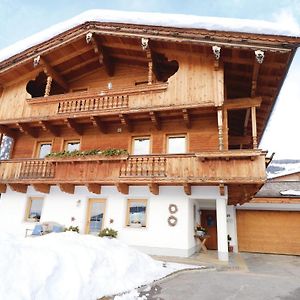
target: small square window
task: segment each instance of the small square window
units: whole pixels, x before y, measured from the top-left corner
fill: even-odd
[[[143,199],[128,199],[127,218],[127,226],[136,227],[146,227],[146,218],[147,200]]]
[[[28,199],[27,213],[26,217],[26,221],[39,222],[41,217],[42,210],[44,199],[40,197],[32,197]]]
[[[52,143],[50,142],[42,142],[38,144],[38,158],[44,158],[49,154],[51,153],[52,147]]]
[[[146,155],[150,154],[150,138],[148,137],[136,137],[132,139],[134,140],[133,141],[132,150],[133,155]]]
[[[80,150],[80,141],[78,140],[73,140],[71,141],[65,141],[65,145],[64,150],[71,152],[72,151]]]
[[[171,154],[175,154],[186,153],[186,136],[184,135],[173,135],[167,137],[167,153]]]

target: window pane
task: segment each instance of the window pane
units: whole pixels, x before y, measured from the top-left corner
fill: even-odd
[[[10,154],[13,142],[13,139],[10,137],[4,135],[1,142],[0,151],[0,160],[5,160],[10,159]]]
[[[31,219],[37,222],[39,222],[41,217],[42,208],[43,204],[43,199],[32,199],[31,201],[31,205],[29,213],[28,219]]]
[[[179,137],[173,136],[175,137],[169,137],[168,140],[168,153],[186,153],[186,138],[183,136],[177,136]]]
[[[102,227],[104,210],[104,203],[102,202],[93,202],[92,205],[90,214],[89,233],[92,234],[98,234],[100,231]]]
[[[130,202],[129,209],[129,225],[144,226],[146,226],[146,205],[143,203],[136,201],[138,202]]]
[[[148,138],[135,138],[133,142],[133,154],[136,155],[145,155],[150,154],[150,139]]]
[[[51,151],[52,146],[51,143],[47,144],[48,143],[44,143],[40,145],[39,158],[45,158],[45,156],[49,154]]]
[[[67,142],[66,146],[66,150],[71,152],[72,151],[79,150],[80,148],[80,143],[79,141],[76,141],[72,142]]]

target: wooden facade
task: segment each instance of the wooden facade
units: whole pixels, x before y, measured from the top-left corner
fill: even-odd
[[[158,194],[160,185],[183,185],[186,194],[190,194],[192,185],[220,185],[220,193],[224,193],[224,185],[228,186],[229,202],[233,204],[249,201],[265,181],[265,152],[256,149],[298,43],[298,39],[286,37],[222,32],[211,32],[203,30],[166,28],[149,26],[90,22],[74,28],[38,45],[24,51],[0,63],[0,132],[14,138],[10,159],[0,163],[1,191],[5,191],[7,184],[15,191],[26,192],[27,185],[33,185],[37,191],[48,192],[51,185],[59,185],[62,191],[73,193],[75,185],[85,185],[91,191],[99,193],[102,185],[115,185],[119,191],[126,194],[130,185],[148,185],[152,194]],[[37,147],[42,141],[51,144],[52,152],[63,151],[67,140],[80,141],[80,150],[117,148],[127,150],[129,155],[113,157],[91,156],[76,158],[38,158]],[[168,154],[166,142],[168,135],[185,135],[187,144],[185,154]],[[147,136],[151,142],[150,155],[132,155],[132,138]]]

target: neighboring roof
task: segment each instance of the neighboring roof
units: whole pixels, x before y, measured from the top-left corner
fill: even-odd
[[[255,198],[268,198],[272,197],[276,198],[293,197],[299,198],[300,196],[300,182],[298,181],[276,181],[268,182],[264,184],[264,185],[260,190],[255,196]],[[288,192],[286,194],[286,191],[290,191]]]
[[[0,62],[5,60],[25,50],[48,40],[61,33],[84,23],[94,21],[106,23],[111,23],[130,24],[169,27],[179,28],[202,29],[216,31],[237,32],[259,34],[296,37],[300,37],[300,28],[291,28],[281,23],[277,23],[259,20],[221,18],[179,14],[150,13],[107,10],[89,10],[66,21],[57,24],[1,50],[0,53]]]
[[[300,160],[296,160],[286,159],[284,160],[273,160],[267,169],[267,175],[268,179],[272,179],[292,174],[299,173],[300,171]]]

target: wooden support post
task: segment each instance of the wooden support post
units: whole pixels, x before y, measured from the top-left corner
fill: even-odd
[[[16,131],[15,133],[12,129],[5,125],[0,125],[0,133],[13,138],[16,136]]]
[[[0,184],[0,193],[5,193],[7,189],[7,185],[5,184]]]
[[[119,192],[123,194],[128,194],[129,192],[129,188],[128,184],[122,183],[116,183],[116,186]]]
[[[159,195],[159,187],[157,183],[151,183],[149,184],[148,184],[150,192],[155,195]]]
[[[68,193],[70,194],[74,194],[75,186],[74,184],[58,184],[59,187],[62,192]]]
[[[154,125],[157,130],[161,130],[161,123],[157,113],[152,111],[149,112],[149,113],[151,120],[151,121]]]
[[[48,184],[33,184],[34,189],[39,192],[43,193],[47,193],[47,195],[50,191],[50,185]]]
[[[191,122],[189,113],[187,109],[182,109],[183,117],[186,128],[189,128],[187,129],[191,128]]]
[[[127,129],[130,133],[132,131],[132,127],[127,115],[121,114],[119,114],[119,117],[122,125],[127,128]]]
[[[147,38],[141,38],[141,43],[142,49],[146,52],[146,56],[148,61],[148,85],[151,85],[153,82],[153,67],[152,52],[150,48],[149,41],[149,39]]]
[[[10,188],[14,191],[22,193],[26,193],[27,191],[27,189],[28,185],[24,184],[9,184]]]
[[[106,133],[106,130],[104,125],[100,118],[101,117],[91,116],[90,119],[92,122],[93,126],[99,130],[100,132],[105,133]]]
[[[37,128],[33,128],[28,125],[30,124],[20,123],[16,123],[17,127],[19,128],[20,132],[27,134],[33,137],[33,138],[37,138],[39,135],[38,129]]]
[[[186,195],[191,195],[191,185],[188,183],[184,183],[183,185],[184,191]]]
[[[58,127],[56,126],[51,125],[48,121],[39,121],[39,125],[42,127],[43,131],[48,131],[56,137],[59,137],[60,135],[60,131]]]
[[[83,133],[83,128],[78,124],[77,124],[75,120],[70,118],[66,118],[68,119],[65,119],[65,122],[69,128],[73,129],[78,135],[82,135]]]
[[[220,194],[221,196],[225,196],[225,185],[223,184],[219,184]]]
[[[253,146],[253,149],[257,149],[257,133],[256,116],[256,107],[251,107],[251,113],[252,129]]]
[[[96,194],[101,194],[101,185],[99,184],[93,184],[91,183],[86,185],[89,192]]]
[[[229,138],[228,133],[229,135],[228,120],[228,111],[225,109],[224,108],[223,115],[223,128],[224,144],[224,149],[227,150],[229,149]]]
[[[219,150],[223,150],[224,149],[223,136],[223,118],[222,109],[218,109],[217,113],[218,127],[218,132],[219,146]]]
[[[45,89],[44,97],[46,97],[50,95],[52,82],[52,78],[53,77],[49,76],[47,77],[47,81]]]

